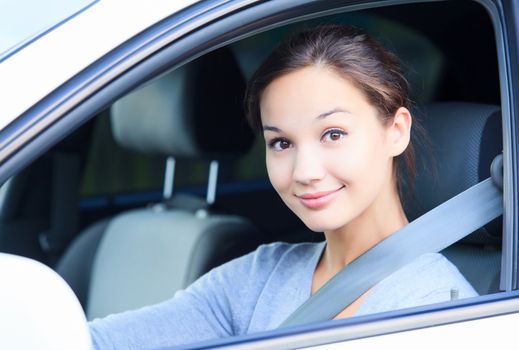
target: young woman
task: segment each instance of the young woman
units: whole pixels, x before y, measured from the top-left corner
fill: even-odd
[[[260,246],[256,251],[214,269],[166,302],[142,309],[108,317],[91,323],[91,330],[95,346],[100,349],[145,349],[250,333],[275,328],[341,269],[370,248],[408,223],[401,201],[404,188],[411,189],[414,175],[414,154],[412,141],[421,130],[409,111],[408,88],[397,58],[359,29],[344,25],[327,25],[296,33],[278,47],[251,78],[246,95],[246,110],[251,125],[263,132],[266,144],[266,162],[270,181],[284,202],[311,230],[325,233],[325,242],[296,244],[278,243]],[[456,290],[460,298],[476,296],[476,292],[453,265],[440,254],[426,254],[383,280],[336,316],[340,318],[451,300],[451,291]]]

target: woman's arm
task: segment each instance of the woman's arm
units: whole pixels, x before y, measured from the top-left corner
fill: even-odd
[[[281,244],[262,245],[255,251],[225,264],[212,270],[200,278],[185,290],[178,291],[173,298],[159,304],[94,320],[89,324],[95,349],[148,349],[192,343],[246,333],[260,295],[281,257],[290,246]]]
[[[90,329],[95,349],[148,349],[190,343],[232,335],[231,310],[225,302],[226,296],[220,294],[225,290],[218,287],[219,282],[214,270],[201,278],[186,290],[178,291],[173,298],[159,304],[142,308],[137,310],[111,315],[102,319],[97,319],[90,323]]]

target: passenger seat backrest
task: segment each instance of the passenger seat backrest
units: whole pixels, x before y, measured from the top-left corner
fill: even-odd
[[[114,218],[105,232],[96,255],[92,271],[87,316],[91,319],[163,301],[172,297],[177,290],[185,288],[209,269],[211,260],[222,262],[252,250],[258,245],[259,233],[244,219],[232,216],[214,215],[198,218],[195,213],[178,209],[167,210],[148,208],[124,213]]]
[[[423,156],[431,153],[431,151],[419,146],[416,152],[418,157],[417,166],[417,178],[414,191],[416,200],[406,205],[406,212],[410,221],[445,201],[490,176],[490,166],[493,159],[502,152],[501,114],[498,106],[456,102],[446,102],[431,105],[424,109],[423,118],[423,124],[432,140],[432,157],[424,159]],[[497,291],[501,252],[502,217],[499,217],[456,244],[443,251],[444,255],[455,264],[481,295]]]
[[[82,247],[93,247],[91,272],[88,281],[88,291],[83,302],[89,319],[156,303],[172,297],[177,290],[184,288],[209,269],[252,250],[262,242],[260,234],[250,222],[240,217],[213,213],[206,203],[197,198],[176,196],[170,201],[122,213],[100,225],[96,232],[90,234],[95,241],[95,236],[101,237],[97,244],[88,243],[81,235],[66,253],[60,266],[63,272],[67,262],[74,261],[76,256],[85,256]],[[221,49],[204,56],[165,75],[116,102],[111,109],[112,125],[115,138],[122,146],[150,154],[172,156],[176,158],[209,160],[234,158],[247,152],[253,141],[253,135],[244,121],[241,104],[245,84],[232,55],[227,50]],[[68,270],[69,280],[72,273]]]

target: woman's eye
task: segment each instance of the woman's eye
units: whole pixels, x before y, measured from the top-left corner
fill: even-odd
[[[282,151],[286,149],[290,148],[291,144],[288,140],[284,139],[273,139],[269,144],[269,148],[270,148],[276,151]]]
[[[334,130],[329,130],[324,133],[322,137],[322,141],[325,142],[335,142],[341,140],[347,134],[343,131],[338,129],[332,129]]]

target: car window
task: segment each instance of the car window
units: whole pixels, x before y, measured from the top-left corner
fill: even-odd
[[[158,76],[104,109],[58,145],[40,157],[39,163],[30,165],[26,181],[19,181],[1,204],[20,209],[6,221],[0,222],[0,247],[4,251],[36,257],[54,267],[73,288],[90,317],[103,316],[103,310],[122,311],[129,308],[123,299],[141,298],[134,308],[165,300],[164,294],[183,289],[212,269],[256,249],[260,245],[279,241],[317,243],[324,239],[320,233],[311,232],[289,211],[270,185],[265,165],[265,142],[261,134],[256,135],[251,146],[241,146],[248,152],[220,160],[215,203],[206,203],[206,196],[210,189],[211,158],[177,157],[175,165],[174,192],[182,195],[166,201],[161,195],[165,183],[167,155],[127,148],[114,139],[113,117],[116,104],[144,91],[150,86],[159,86],[175,75],[187,71],[198,65],[217,71],[222,67],[218,57],[223,52],[235,62],[243,79],[247,79],[286,34],[297,28],[326,23],[347,23],[362,27],[402,58],[405,74],[412,87],[411,94],[417,117],[425,115],[440,102],[439,114],[457,117],[448,104],[460,102],[485,106],[493,118],[486,125],[494,131],[501,131],[499,67],[492,21],[483,7],[475,2],[440,2],[380,7],[336,13],[272,27],[223,45]],[[480,295],[499,293],[502,289],[500,282],[502,218],[498,218],[443,253],[470,282]],[[205,224],[213,213],[223,220],[230,217],[244,231],[225,236],[219,228],[198,243],[191,229]],[[454,178],[474,175],[478,180],[487,169],[471,167],[468,175],[463,172],[474,157],[461,155],[458,164],[438,163],[441,174]],[[464,139],[467,129],[460,128],[448,134],[458,153],[469,140]],[[166,85],[169,93],[181,95],[199,80],[191,79],[181,86]],[[201,134],[207,139],[226,128],[206,122]],[[194,100],[193,108],[210,105],[204,100],[212,92],[204,87]],[[214,103],[215,110],[237,99],[231,92]],[[138,220],[120,223],[131,215],[154,216],[153,223]],[[424,212],[419,203],[408,203],[412,219]],[[68,229],[64,241],[52,246],[53,235],[63,233],[63,226]],[[432,305],[410,311],[426,315],[441,307]],[[63,182],[55,175],[64,169],[77,169]],[[97,276],[96,286],[106,286],[93,295],[88,283]],[[502,136],[497,139],[483,141],[502,151]],[[177,218],[188,214],[197,219],[177,226]],[[219,79],[218,85],[224,93],[233,85],[225,79]],[[102,238],[106,231],[118,228],[123,234]],[[63,195],[64,186],[76,186],[73,196]],[[390,316],[406,317],[407,310],[393,310]],[[433,163],[416,157],[428,171],[434,167]],[[133,228],[146,234],[134,242]],[[161,276],[163,266],[178,272],[179,277],[167,270],[166,277]],[[265,334],[265,338],[283,336],[283,331]],[[142,99],[142,105],[156,107],[155,101]],[[175,212],[171,219],[160,219],[170,210]],[[442,16],[446,24],[439,26],[436,16]],[[203,289],[210,284],[205,280],[197,287]],[[216,120],[227,118],[227,114],[215,115]],[[433,186],[427,195],[435,199]],[[230,285],[235,291],[247,287]],[[378,320],[376,316],[359,321]],[[115,289],[108,282],[120,283]],[[450,290],[455,305],[456,293]],[[227,138],[239,138],[237,132]],[[184,126],[187,133],[192,125]],[[147,254],[141,261],[140,253]],[[114,303],[118,309],[109,309]],[[192,111],[180,109],[187,114]]]
[[[412,96],[419,117],[423,107],[437,101],[455,100],[499,103],[497,88],[492,90],[497,83],[497,73],[488,83],[470,87],[459,79],[471,78],[463,72],[453,73],[452,67],[460,65],[464,55],[461,49],[454,52],[447,51],[447,45],[438,41],[433,30],[427,27],[419,29],[411,15],[405,20],[400,20],[398,9],[378,9],[338,14],[283,26],[234,42],[227,47],[233,54],[245,78],[250,78],[251,74],[286,34],[295,29],[326,23],[349,23],[365,28],[403,59],[405,73],[412,88]],[[98,120],[82,183],[82,196],[87,200],[91,196],[118,195],[120,200],[127,193],[129,198],[138,198],[141,192],[142,204],[154,200],[159,201],[164,180],[165,159],[123,149],[113,141],[108,111]],[[268,240],[286,239],[287,232],[302,230],[302,226],[295,224],[291,215],[288,220],[281,217],[269,224],[268,216],[275,216],[279,206],[279,200],[272,197],[263,198],[254,205],[248,199],[263,192],[272,191],[268,182],[265,166],[265,145],[262,134],[257,134],[253,148],[245,155],[222,165],[217,191],[218,195],[216,203],[232,214],[245,215],[268,233]],[[209,161],[186,160],[180,159],[176,165],[175,189],[181,192],[193,194],[203,199],[206,195]],[[482,46],[471,44],[466,50],[480,53],[482,59],[491,62],[494,70],[497,64],[493,53],[489,49],[481,55]],[[495,263],[499,260],[500,252],[497,248],[498,239],[490,238],[486,248],[496,253],[487,258]],[[456,260],[460,254],[473,254],[458,251],[456,247],[444,253]],[[476,280],[477,274],[463,266],[459,268]],[[460,36],[466,33],[459,23],[454,25],[453,31],[458,31]],[[489,287],[486,283],[477,289],[486,293]],[[481,91],[489,92],[485,101],[480,99]],[[457,84],[462,84],[464,89],[446,88]],[[412,14],[415,8],[402,6],[402,10],[408,9]],[[411,219],[416,211],[410,203]],[[467,89],[473,89],[472,95],[466,97]],[[266,208],[259,212],[255,210],[259,205]],[[304,240],[304,230],[298,239]],[[490,31],[491,27],[488,23],[485,30]],[[490,48],[493,42],[489,38]],[[316,236],[307,236],[312,240]],[[422,12],[416,9],[417,14]]]
[[[87,197],[142,192],[148,193],[148,197],[159,199],[164,182],[165,157],[150,157],[119,147],[113,140],[108,110],[96,123],[92,141],[82,182],[81,196]],[[413,100],[420,104],[425,104],[432,101],[437,90],[440,78],[445,68],[444,57],[440,50],[425,36],[409,27],[375,14],[360,13],[336,15],[326,18],[326,22],[349,23],[367,28],[376,35],[401,56],[407,66],[406,73],[413,89]],[[302,24],[293,24],[236,42],[229,46],[235,56],[246,79],[250,78],[251,74],[285,34]],[[268,186],[266,175],[263,135],[257,134],[254,146],[247,155],[233,162],[222,176],[219,183],[231,186],[235,182],[245,182],[250,181],[254,184]],[[194,191],[200,194],[204,193],[203,188],[207,183],[208,162],[180,160],[175,177],[175,187],[180,190]],[[304,24],[311,25],[322,23],[322,19],[317,19]]]
[[[403,6],[398,8],[360,11],[335,15],[280,27],[233,43],[229,47],[237,59],[244,76],[248,78],[252,73],[286,33],[298,27],[310,26],[323,23],[350,23],[365,28],[373,35],[378,38],[388,47],[396,52],[404,61],[406,74],[413,89],[413,99],[418,109],[433,102],[458,100],[482,103],[492,103],[499,105],[499,95],[497,69],[497,62],[494,52],[489,51],[483,54],[481,59],[491,63],[489,85],[467,86],[471,80],[470,67],[464,67],[462,71],[458,70],[464,61],[463,56],[470,52],[478,52],[483,48],[472,42],[462,49],[448,52],[452,45],[438,40],[455,40],[456,33],[460,37],[467,33],[460,23],[452,22],[451,37],[445,34],[439,39],[433,29],[425,25],[419,26],[416,19],[411,16],[402,20],[402,14],[405,10],[421,12],[417,8]],[[238,161],[239,173],[257,178],[265,177],[264,156],[264,144],[259,134],[255,146],[246,157]],[[471,7],[468,11],[486,20],[484,27],[485,35],[492,35],[492,26],[482,10]],[[499,261],[500,254],[498,245],[491,243],[484,249],[496,250],[491,261]],[[450,256],[456,256],[460,253],[455,250],[444,253]],[[283,229],[277,228],[273,235],[283,235]],[[264,210],[263,222],[270,213],[269,210]],[[491,37],[488,42],[489,47],[495,46]],[[481,98],[483,91],[489,92],[485,98]],[[457,89],[461,84],[465,87]],[[258,223],[262,219],[256,219]]]

